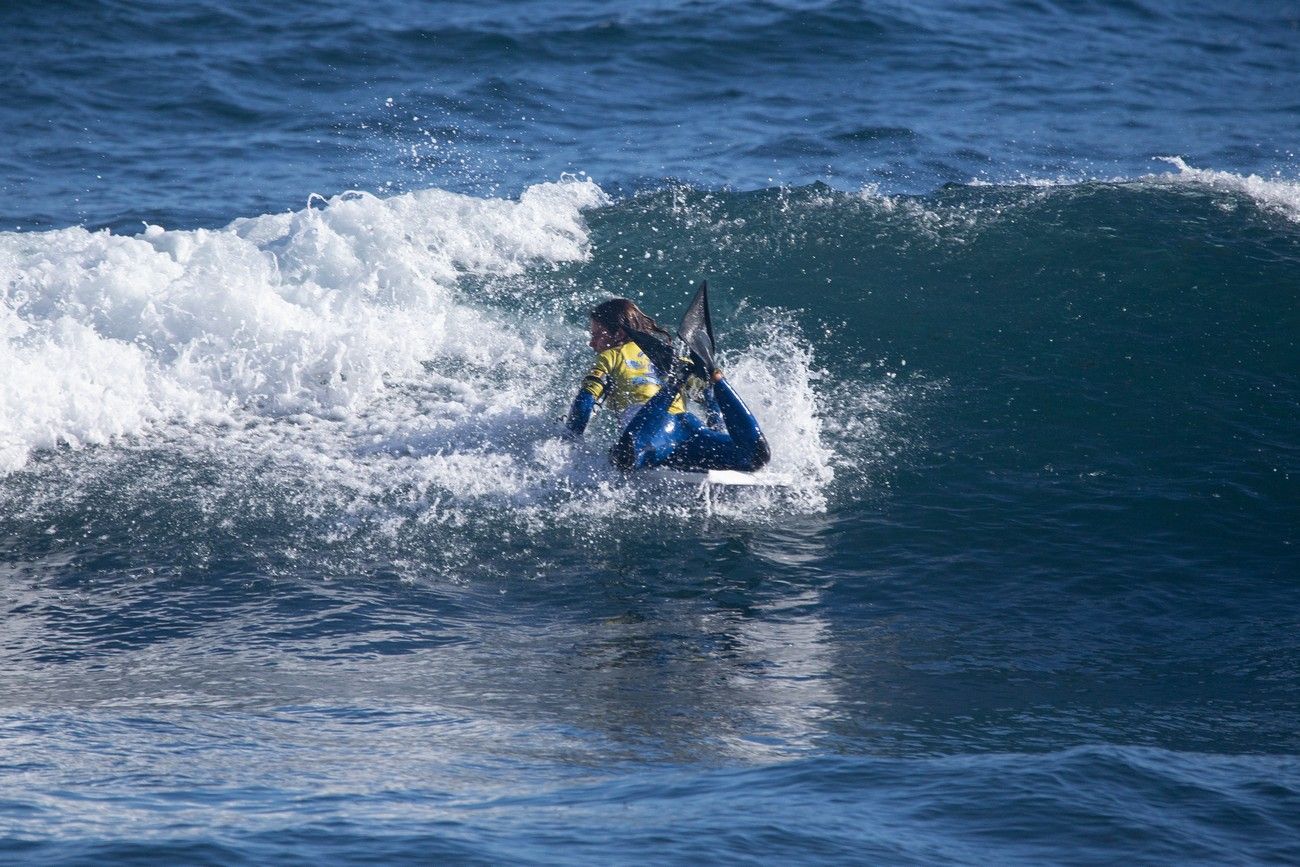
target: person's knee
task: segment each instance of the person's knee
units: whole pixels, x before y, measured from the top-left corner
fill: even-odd
[[[750,470],[755,471],[764,467],[770,462],[771,456],[770,447],[765,437],[761,433],[757,440],[751,460]]]

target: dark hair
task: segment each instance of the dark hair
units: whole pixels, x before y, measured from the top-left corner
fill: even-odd
[[[636,331],[659,335],[668,340],[671,340],[670,334],[646,314],[631,300],[623,298],[612,298],[598,305],[589,312],[590,317],[612,332],[616,332],[621,329],[628,333]]]

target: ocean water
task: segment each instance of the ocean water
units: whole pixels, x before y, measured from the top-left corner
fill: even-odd
[[[477,863],[1294,863],[1300,860],[1300,219],[1300,9],[1291,3],[1019,2],[297,2],[85,1],[0,8],[0,595],[0,862],[52,864]],[[722,361],[766,429],[785,488],[719,491],[707,500],[688,484],[618,477],[605,462],[614,432],[602,418],[579,444],[558,435],[586,361],[585,310],[620,293],[672,324],[700,278],[711,281]]]

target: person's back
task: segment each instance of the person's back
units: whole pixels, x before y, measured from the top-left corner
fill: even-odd
[[[591,370],[583,380],[581,388],[619,417],[620,429],[625,428],[634,413],[659,391],[663,383],[650,359],[635,341],[630,340],[599,352]],[[685,402],[679,394],[670,407],[670,413],[686,412]]]

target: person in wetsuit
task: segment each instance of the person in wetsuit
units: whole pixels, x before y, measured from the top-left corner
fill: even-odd
[[[668,371],[660,370],[631,335],[644,334],[643,342],[659,340],[670,346],[671,336],[627,298],[613,298],[590,310],[590,347],[597,352],[596,360],[581,384],[566,421],[569,433],[581,437],[598,402],[620,414],[620,439],[611,452],[611,461],[624,471],[662,466],[685,470],[723,469],[753,471],[767,465],[771,452],[756,419],[728,383],[721,369],[710,368],[698,357],[676,360]],[[690,381],[708,409],[708,423],[687,411],[683,394]]]

